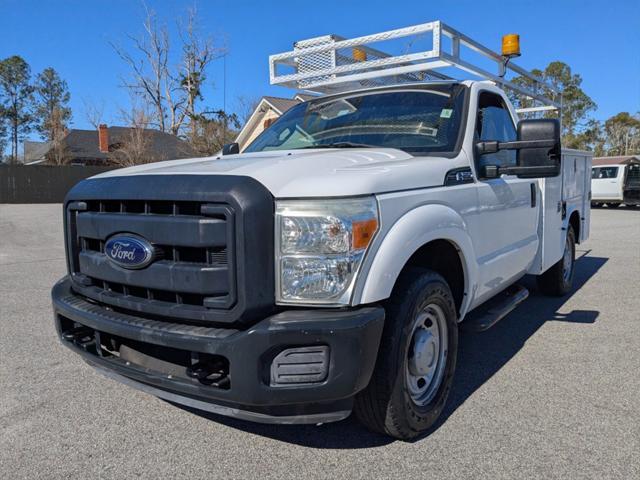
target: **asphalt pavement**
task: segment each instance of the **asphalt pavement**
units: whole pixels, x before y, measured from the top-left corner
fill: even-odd
[[[565,298],[546,298],[537,293],[532,279],[525,279],[533,294],[524,304],[488,332],[461,334],[456,382],[442,421],[432,434],[408,444],[368,432],[353,419],[320,426],[280,426],[260,425],[186,410],[101,377],[57,341],[53,327],[49,293],[53,283],[65,274],[61,205],[0,205],[0,479],[42,478],[370,478],[563,478],[640,479],[640,209],[594,209],[590,241],[579,246],[574,291]]]

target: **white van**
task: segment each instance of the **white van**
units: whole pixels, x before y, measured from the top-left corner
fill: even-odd
[[[595,166],[592,169],[592,205],[597,207],[605,204],[610,207],[616,208],[623,203],[628,206],[635,206],[640,205],[640,162],[634,163]]]

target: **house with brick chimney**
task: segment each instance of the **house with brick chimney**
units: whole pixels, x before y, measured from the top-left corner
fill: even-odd
[[[66,164],[79,165],[106,166],[114,164],[114,157],[126,144],[130,140],[132,131],[131,127],[109,126],[103,124],[96,130],[70,129],[61,143],[67,157]],[[146,149],[152,161],[158,161],[193,157],[194,153],[188,143],[171,134],[152,129],[143,129],[146,140]],[[24,164],[31,165],[46,163],[52,147],[49,142],[40,142],[26,141],[24,147]]]

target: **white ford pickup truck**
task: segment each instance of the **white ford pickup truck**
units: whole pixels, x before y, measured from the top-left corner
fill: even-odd
[[[294,106],[265,131],[242,153],[232,144],[218,157],[164,162],[112,171],[81,182],[68,194],[64,207],[68,274],[52,290],[56,327],[62,342],[105,375],[173,402],[252,421],[283,423],[318,423],[341,420],[353,412],[368,428],[405,440],[430,429],[444,408],[454,378],[459,328],[488,329],[527,297],[527,290],[516,283],[526,274],[537,275],[541,291],[560,296],[571,291],[576,245],[589,235],[590,152],[561,151],[558,120],[520,120],[496,78],[491,81],[438,80],[341,90]],[[304,79],[334,85],[344,72],[349,83],[374,76],[360,50],[353,69],[332,65]],[[430,31],[447,34],[447,27],[434,21]],[[311,47],[313,55],[328,51],[326,44]],[[346,41],[333,39],[336,52]],[[405,58],[393,68],[408,69]]]

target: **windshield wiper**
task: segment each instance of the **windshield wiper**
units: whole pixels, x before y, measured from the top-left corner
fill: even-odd
[[[326,144],[311,145],[298,148],[296,149],[310,149],[333,148],[374,148],[377,146],[367,144],[351,142],[344,141],[342,142],[337,142]]]

